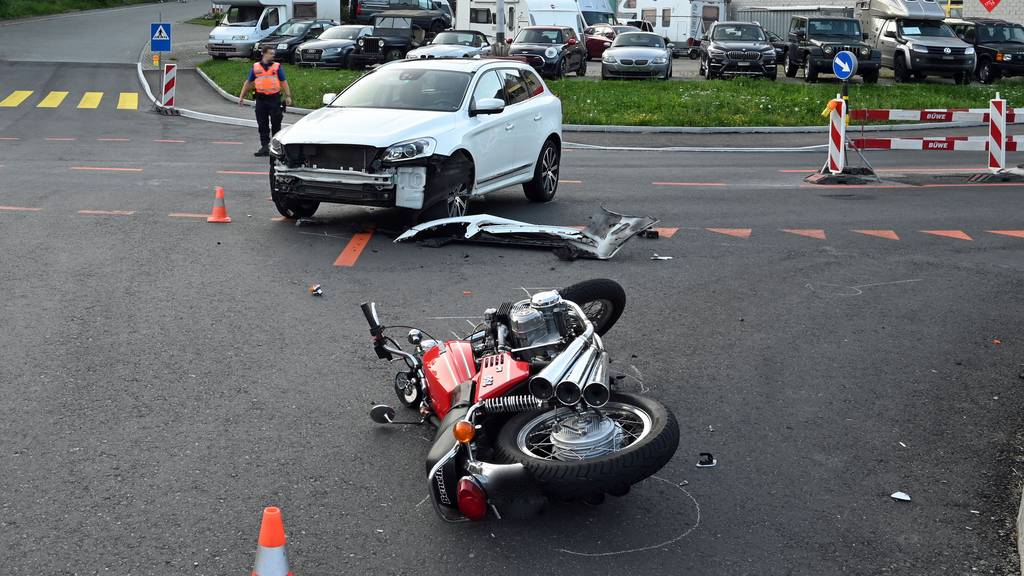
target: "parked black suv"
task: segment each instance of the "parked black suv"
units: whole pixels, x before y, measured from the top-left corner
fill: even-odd
[[[509,55],[523,58],[534,68],[547,77],[561,78],[571,72],[576,72],[578,76],[585,76],[588,57],[585,43],[580,42],[573,28],[557,26],[531,26],[521,29],[514,39],[510,39]]]
[[[356,45],[349,58],[350,65],[356,69],[375,64],[380,64],[404,58],[408,52],[424,43],[425,30],[413,24],[416,11],[389,11],[377,15],[374,20],[374,28],[372,33],[357,40]]]
[[[777,78],[776,52],[763,28],[755,22],[719,22],[714,23],[699,45],[700,74],[709,80],[720,77],[743,76],[760,76],[773,80]]]
[[[454,20],[450,4],[447,0],[354,0],[351,4],[350,12],[353,23],[364,24],[370,24],[374,22],[376,16],[388,15],[396,11],[417,13],[413,20],[413,24],[424,30],[428,39],[453,26]]]
[[[298,45],[317,38],[327,29],[337,25],[336,23],[330,20],[315,20],[293,19],[284,23],[271,35],[255,45],[253,49],[253,59],[261,59],[261,52],[264,47],[275,48],[275,60],[281,62],[294,62],[295,49]]]
[[[869,37],[861,31],[860,21],[852,18],[830,17],[793,17],[791,21],[785,73],[787,77],[795,77],[800,68],[805,68],[805,78],[807,82],[814,82],[820,73],[832,74],[832,63],[836,54],[841,51],[849,51],[856,55],[858,62],[858,73],[865,83],[877,83],[881,64],[881,52],[873,49],[863,41]]]
[[[969,18],[961,20],[947,20],[946,22],[954,31],[961,40],[975,47],[977,60],[976,76],[980,82],[988,84],[997,81],[1003,77],[1024,75],[1024,26],[1002,20],[989,18]]]

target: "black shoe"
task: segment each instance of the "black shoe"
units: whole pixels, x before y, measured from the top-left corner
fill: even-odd
[[[254,153],[254,156],[259,157],[264,157],[269,156],[269,152],[267,147],[261,147],[259,150]]]

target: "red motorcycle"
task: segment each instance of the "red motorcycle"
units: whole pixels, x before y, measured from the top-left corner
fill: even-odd
[[[673,414],[662,404],[645,396],[613,391],[609,379],[609,357],[601,338],[617,321],[626,303],[623,288],[609,279],[580,282],[563,290],[539,292],[528,299],[487,309],[473,333],[460,340],[440,341],[415,328],[406,334],[414,352],[403,351],[381,323],[374,302],[361,304],[379,359],[404,361],[406,367],[395,376],[395,390],[402,404],[419,411],[420,421],[398,422],[393,407],[374,405],[369,416],[380,424],[432,424],[438,428],[426,461],[427,481],[436,512],[446,521],[481,520],[488,515],[524,517],[535,512],[549,499],[600,503],[606,495],[624,496],[632,485],[654,474],[671,459],[678,446],[678,424]]]

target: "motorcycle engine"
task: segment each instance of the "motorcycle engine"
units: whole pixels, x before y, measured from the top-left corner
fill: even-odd
[[[563,337],[568,331],[566,319],[567,307],[557,291],[545,291],[535,294],[531,299],[518,302],[513,305],[508,315],[511,334],[518,348],[532,347],[519,353],[522,360],[551,360],[560,352]]]

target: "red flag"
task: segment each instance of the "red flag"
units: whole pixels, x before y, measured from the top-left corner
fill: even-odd
[[[1000,4],[1001,0],[979,0],[988,12],[991,12]]]

